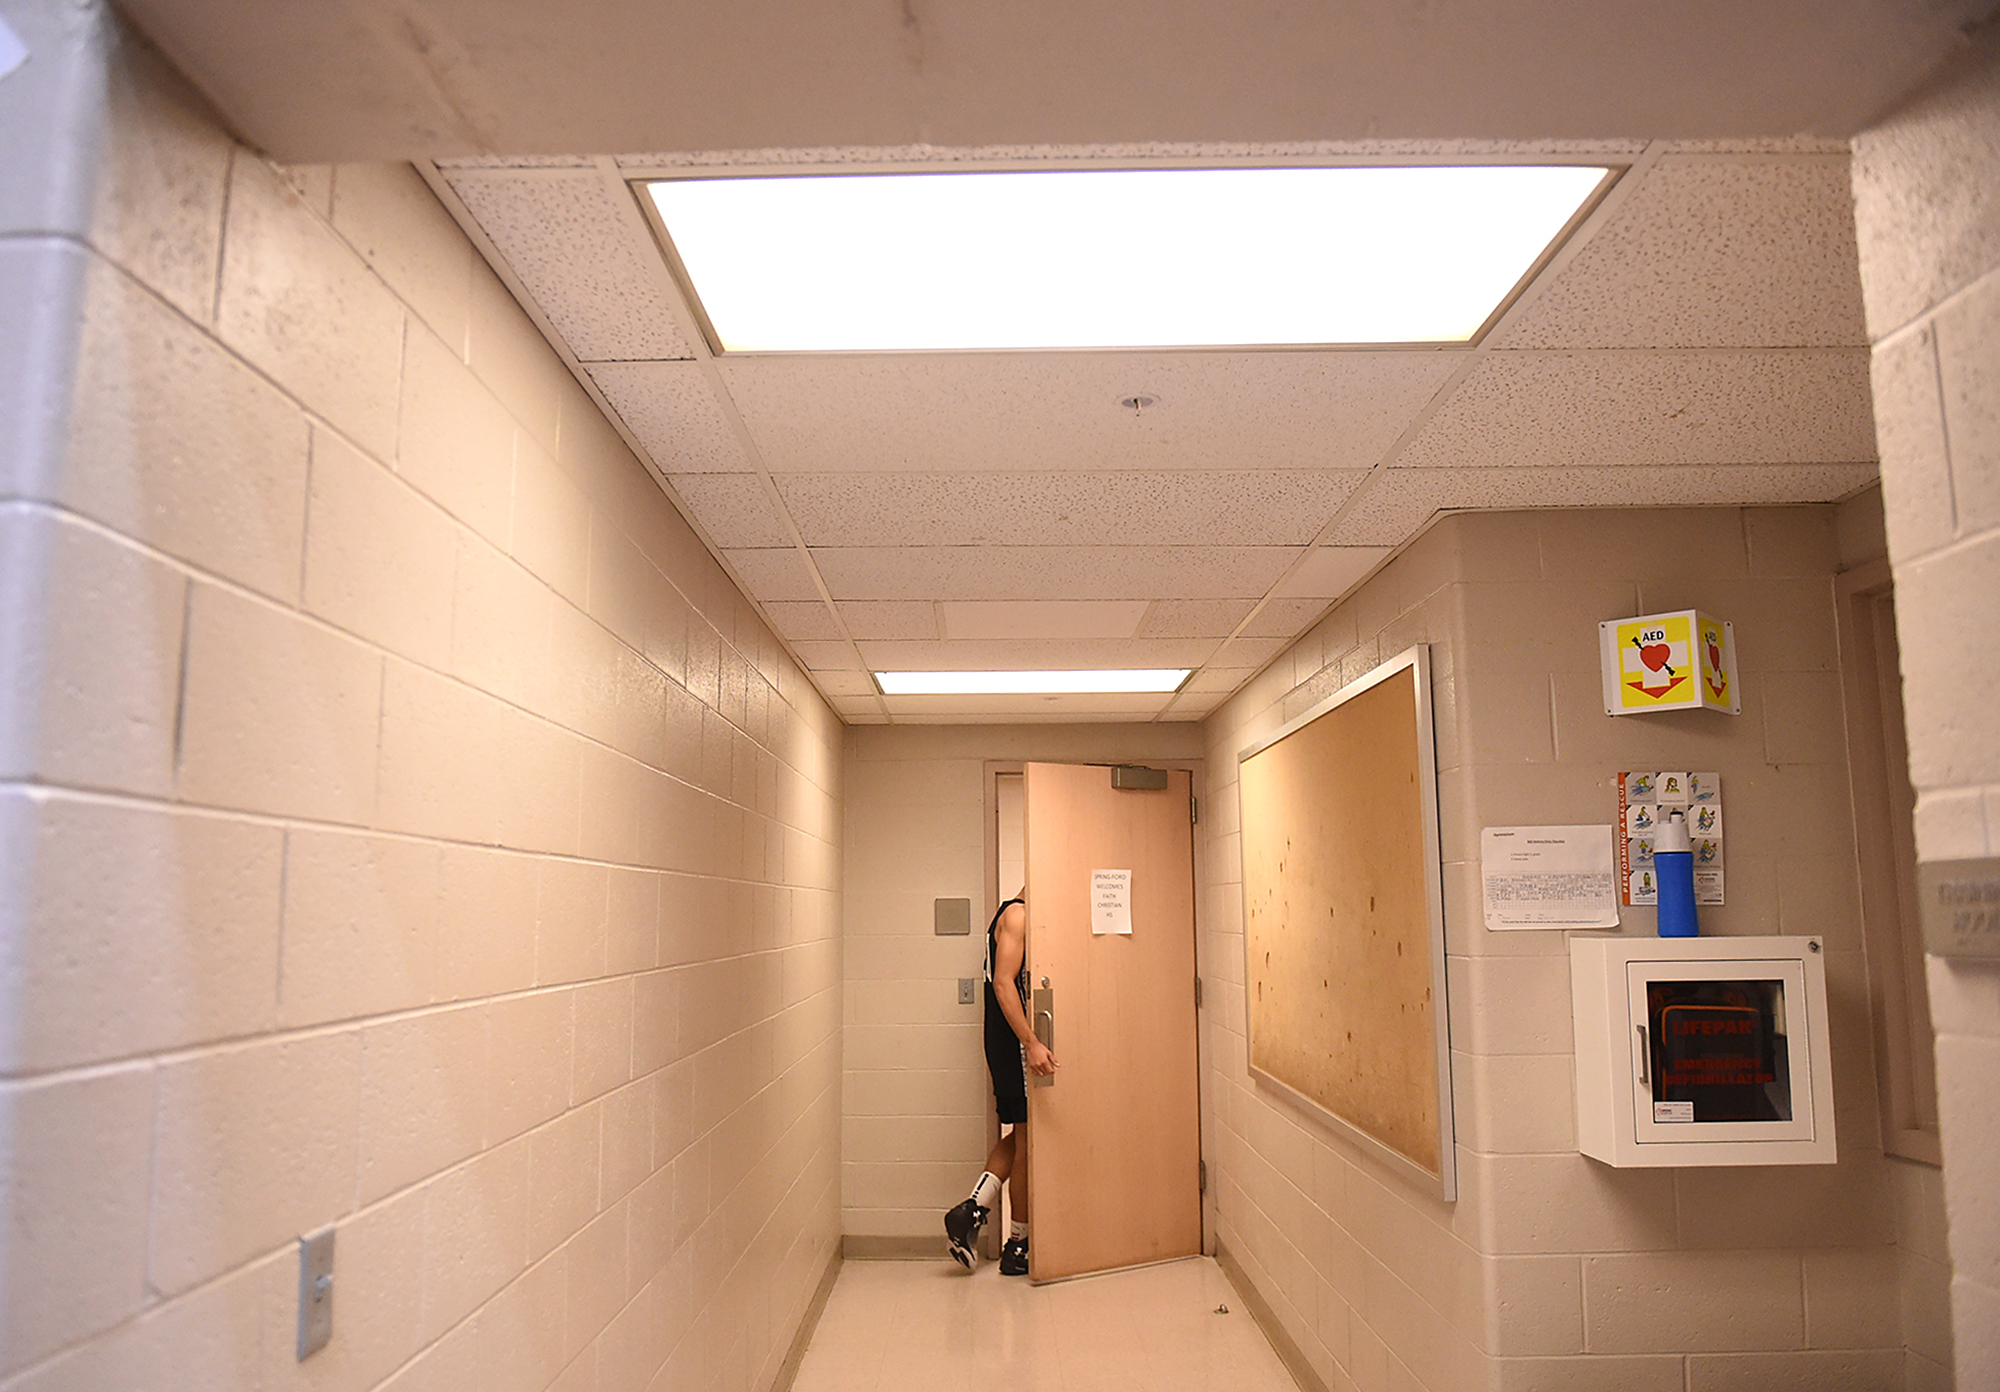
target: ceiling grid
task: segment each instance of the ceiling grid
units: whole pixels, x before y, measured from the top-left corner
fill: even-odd
[[[1764,141],[1731,145],[1566,141],[1560,155],[1630,167],[1481,339],[1467,348],[712,356],[628,181],[672,168],[707,167],[742,173],[851,168],[1412,158],[1528,161],[1549,143],[1439,142],[1334,146],[1031,147],[953,151],[868,149],[610,157],[562,162],[454,161],[432,169],[458,216],[845,720],[1200,719],[1445,509],[1777,503],[1836,500],[1873,479],[1873,435],[1842,147],[1830,141]],[[882,697],[870,668],[1194,666],[1197,675],[1171,697]],[[620,297],[606,275],[644,262],[642,284]],[[656,332],[631,323],[635,306],[664,317]],[[1199,270],[1161,295],[1200,294]],[[1119,402],[1141,393],[1159,404],[1136,415]]]

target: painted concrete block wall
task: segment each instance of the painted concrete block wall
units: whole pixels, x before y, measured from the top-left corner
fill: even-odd
[[[1900,1280],[1900,1303],[1906,1343],[1904,1384],[1912,1392],[1949,1392],[1954,1385],[1950,1311],[1950,1269],[1941,1171],[1937,1166],[1892,1155],[1886,1157],[1895,1223],[1894,1234]],[[1839,565],[1843,571],[1886,559],[1887,545],[1881,487],[1877,486],[1843,502],[1833,512]],[[1875,834],[1888,836],[1886,824]]]
[[[984,1164],[992,1105],[982,1046],[982,1006],[957,1004],[957,979],[983,976],[984,930],[995,906],[987,889],[984,767],[987,761],[1109,762],[1200,758],[1201,741],[1197,725],[1160,723],[1023,726],[853,726],[845,731],[843,859],[845,989],[842,1164],[843,1230],[851,1236],[933,1242],[943,1255],[942,1212],[963,1197]],[[934,936],[933,899],[971,898],[974,930],[969,937]]]
[[[10,1392],[172,1385],[213,1389],[761,1389],[770,1385],[839,1240],[839,725],[408,167],[275,168],[227,138],[188,87],[95,5],[3,0],[33,56],[0,90],[0,639],[6,653],[0,774],[0,1383]],[[329,1225],[338,1229],[334,1342],[295,1362],[296,1235]]]
[[[1842,737],[1831,580],[1839,560],[1832,508],[1487,514],[1445,518],[1210,721],[1209,962],[1231,979],[1211,1016],[1221,1234],[1328,1386],[1533,1389],[1617,1386],[1654,1389],[1901,1385],[1904,1347],[1889,1176],[1880,1151]],[[1841,1156],[1837,1167],[1617,1171],[1576,1153],[1567,945],[1561,932],[1488,933],[1478,913],[1478,837],[1481,826],[1613,820],[1616,771],[1630,766],[1718,769],[1729,819],[1728,905],[1703,912],[1704,932],[1818,934],[1828,940]],[[1239,847],[1232,820],[1236,753],[1372,666],[1419,640],[1433,645],[1460,1199],[1450,1205],[1412,1190],[1246,1076]],[[1614,720],[1603,715],[1595,636],[1599,619],[1696,606],[1735,622],[1747,696],[1740,718],[1693,712]],[[1622,932],[1651,934],[1652,911],[1631,909]]]
[[[1894,575],[1920,861],[2000,856],[2000,721],[1991,653],[2000,631],[2000,448],[2000,211],[1990,194],[2000,176],[2000,36],[1989,29],[1962,59],[1908,106],[1856,139],[1852,166],[1890,554]],[[1931,1339],[1952,1338],[1960,1388],[2000,1386],[2000,1119],[1992,1105],[2000,1062],[2000,969],[1932,958],[1927,969],[1937,1040],[1939,1105],[1952,1284],[1952,1330],[1933,1314]]]

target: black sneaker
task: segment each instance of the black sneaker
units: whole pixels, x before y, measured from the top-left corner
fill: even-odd
[[[947,1212],[944,1218],[944,1224],[948,1239],[948,1250],[952,1258],[968,1271],[975,1269],[978,1260],[976,1244],[990,1211],[969,1198],[962,1201]]]
[[[1010,1237],[1003,1246],[999,1262],[1000,1272],[1006,1276],[1027,1276],[1029,1269],[1029,1243],[1026,1236]]]

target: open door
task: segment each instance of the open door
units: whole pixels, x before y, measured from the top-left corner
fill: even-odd
[[[1191,774],[1167,769],[1164,789],[1115,788],[1110,767],[1028,764],[1024,772],[1028,954],[1034,1023],[1061,1062],[1052,1084],[1030,1087],[1027,1157],[1034,1206],[1031,1278],[1041,1282],[1198,1254],[1201,1246]],[[1093,875],[1104,870],[1129,871],[1129,934],[1093,931]]]

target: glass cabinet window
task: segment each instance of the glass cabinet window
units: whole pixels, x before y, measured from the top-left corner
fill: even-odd
[[[1786,1021],[1785,982],[1772,979],[1655,979],[1645,985],[1653,1121],[1657,1123],[1780,1122],[1793,1120],[1792,1078]]]

